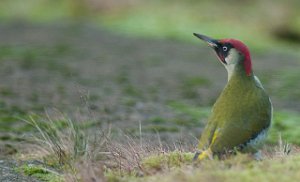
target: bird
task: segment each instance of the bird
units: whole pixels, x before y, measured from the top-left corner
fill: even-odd
[[[195,161],[206,159],[212,159],[216,156],[220,158],[226,154],[235,153],[238,151],[253,154],[254,157],[259,160],[262,158],[260,149],[271,125],[273,109],[271,101],[269,97],[257,76],[254,75],[252,68],[252,62],[249,49],[244,43],[236,39],[214,39],[204,35],[196,33],[194,33],[195,36],[208,44],[215,52],[219,60],[225,67],[227,71],[228,79],[226,85],[214,104],[206,125],[201,135],[196,153],[194,157]]]

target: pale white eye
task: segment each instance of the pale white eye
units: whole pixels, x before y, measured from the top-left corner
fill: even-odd
[[[229,49],[225,46],[223,46],[223,51],[227,52],[226,51]]]

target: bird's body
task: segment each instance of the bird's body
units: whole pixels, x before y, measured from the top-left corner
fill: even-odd
[[[271,123],[272,113],[272,107],[271,102],[262,85],[256,76],[252,73],[250,55],[248,49],[235,40],[229,39],[225,39],[214,43],[224,49],[220,51],[218,47],[214,47],[219,58],[226,68],[228,73],[228,82],[214,105],[206,126],[203,131],[198,146],[200,153],[196,154],[195,158],[202,159],[226,153],[235,150],[256,152],[261,139],[263,139],[266,134]],[[204,37],[198,37],[202,39]],[[215,41],[217,40],[209,39]]]
[[[236,147],[240,147],[244,148],[249,142],[257,137],[260,133],[269,128],[270,122],[263,121],[270,118],[272,110],[269,98],[262,87],[256,80],[254,76],[249,77],[245,75],[244,77],[236,76],[234,73],[224,89],[214,105],[212,111],[212,113],[204,130],[199,144],[199,148],[209,148],[216,153],[224,152],[224,150],[230,150]],[[233,85],[243,85],[239,87]]]

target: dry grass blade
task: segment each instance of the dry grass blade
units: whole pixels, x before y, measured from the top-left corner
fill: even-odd
[[[280,156],[278,157],[283,157],[289,155],[291,153],[292,149],[291,143],[290,145],[288,142],[282,140],[281,134],[279,134],[278,145],[275,149],[275,155]]]
[[[37,129],[38,133],[32,137],[33,141],[36,145],[35,149],[38,149],[34,153],[39,153],[41,158],[47,163],[49,161],[61,169],[65,175],[65,179],[68,181],[104,181],[102,166],[103,164],[102,160],[111,153],[106,150],[107,141],[109,137],[110,129],[106,132],[103,131],[99,133],[91,140],[87,130],[82,126],[68,118],[64,116],[58,120],[53,120],[48,116],[46,120],[38,117],[29,117],[29,120],[24,120],[33,126]]]

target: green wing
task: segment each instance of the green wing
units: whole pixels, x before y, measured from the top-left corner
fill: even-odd
[[[202,132],[201,137],[199,141],[198,148],[202,150],[204,150],[208,148],[211,144],[213,137],[214,136],[217,125],[217,123],[212,121],[213,120],[209,120],[206,126]]]

